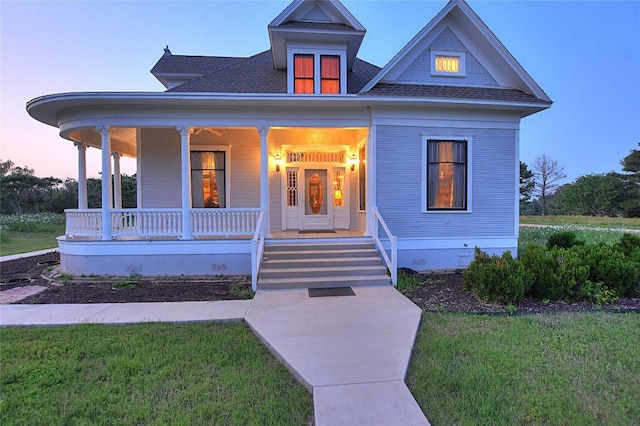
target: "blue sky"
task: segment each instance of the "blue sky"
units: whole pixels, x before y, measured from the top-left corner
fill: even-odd
[[[174,54],[225,56],[249,56],[269,48],[266,25],[288,5],[288,1],[0,1],[0,157],[33,168],[38,176],[77,177],[77,155],[72,143],[59,137],[57,131],[30,118],[25,111],[25,103],[32,98],[51,93],[85,91],[163,91],[163,87],[149,72],[168,44]],[[582,174],[620,171],[619,161],[640,143],[640,1],[469,1],[470,5],[515,57],[554,101],[551,109],[523,119],[521,126],[521,159],[531,165],[536,155],[546,154],[564,166],[568,183]],[[436,1],[344,0],[343,4],[368,30],[358,57],[382,67],[446,4],[445,0]],[[88,168],[90,176],[97,176],[100,166],[99,150],[88,150]],[[123,173],[135,173],[134,162],[123,162]]]

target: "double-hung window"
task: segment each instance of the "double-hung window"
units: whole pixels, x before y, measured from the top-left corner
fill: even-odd
[[[426,211],[468,211],[468,206],[469,140],[430,139],[426,139],[426,198]]]

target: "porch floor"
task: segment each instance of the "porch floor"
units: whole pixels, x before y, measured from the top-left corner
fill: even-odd
[[[337,238],[353,238],[364,237],[364,232],[357,230],[335,230],[335,232],[319,232],[307,231],[302,233],[297,230],[287,230],[283,231],[271,231],[271,239],[316,239],[320,238],[324,239]]]

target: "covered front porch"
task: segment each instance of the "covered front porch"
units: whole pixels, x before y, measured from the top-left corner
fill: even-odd
[[[366,166],[369,129],[360,127],[347,128],[237,127],[124,127],[105,126],[77,129],[66,134],[78,146],[78,209],[66,210],[66,232],[59,240],[63,271],[74,274],[149,275],[252,275],[255,290],[266,242],[271,240],[306,241],[365,237],[382,245],[377,236],[381,217],[367,202],[371,179]],[[102,175],[113,179],[102,179],[102,202],[100,208],[87,209],[86,172],[86,147],[102,149]],[[119,163],[122,154],[136,158],[137,204],[136,208],[122,208]],[[391,250],[387,256],[391,266],[393,257]]]

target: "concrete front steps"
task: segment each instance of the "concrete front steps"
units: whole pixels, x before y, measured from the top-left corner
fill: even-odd
[[[373,243],[368,240],[358,240],[350,241],[343,239],[335,240],[311,242],[306,241],[296,242],[270,242],[265,245],[264,255],[260,270],[257,286],[257,290],[274,289],[317,288],[390,285],[390,278],[380,256]]]

